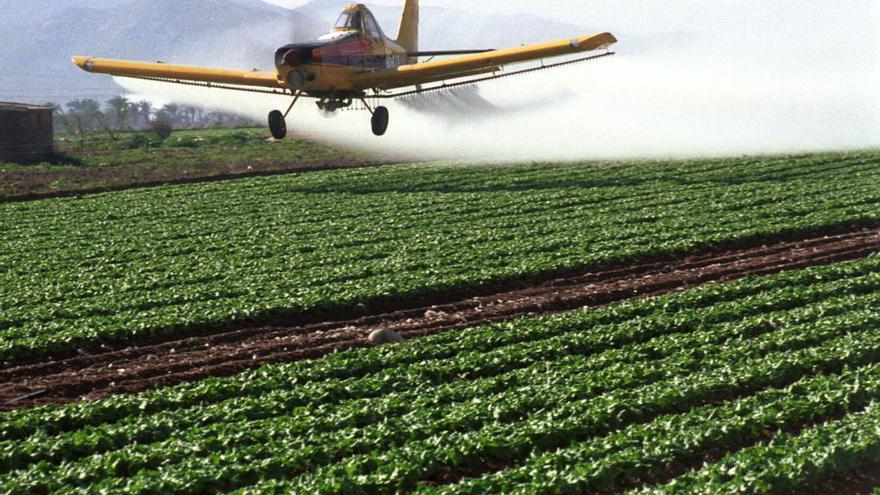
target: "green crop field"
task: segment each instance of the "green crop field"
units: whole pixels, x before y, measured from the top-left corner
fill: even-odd
[[[242,493],[394,493],[413,490],[423,493],[616,493],[632,489],[640,493],[798,493],[820,481],[859,470],[880,458],[880,299],[880,258],[874,258],[697,288],[690,291],[550,317],[522,319],[413,341],[402,345],[338,353],[319,360],[269,366],[243,374],[98,401],[0,413],[0,486],[6,493],[199,493],[238,490]]]
[[[84,197],[0,204],[0,361],[12,362],[158,336],[179,335],[241,322],[271,322],[319,310],[340,311],[361,304],[408,301],[418,297],[595,266],[797,232],[807,232],[880,219],[880,152],[664,163],[499,166],[419,165],[349,170],[118,192]]]
[[[0,494],[105,493],[575,494],[864,493],[880,482],[880,262],[877,235],[848,261],[833,263],[838,244],[824,252],[805,239],[880,225],[880,151],[829,154],[663,162],[509,165],[415,164],[339,170],[128,190],[74,197],[0,203],[0,458]],[[705,285],[645,298],[553,314],[547,310],[404,342],[331,352],[320,357],[197,375],[199,366],[160,345],[179,338],[202,351],[200,336],[231,338],[211,359],[223,364],[241,341],[222,332],[248,325],[278,325],[297,336],[296,322],[375,314],[452,296],[638,262],[687,258],[696,252],[766,244],[783,238],[800,242],[792,251],[813,251],[817,266]],[[139,363],[146,387],[112,389],[128,372],[118,362]],[[710,261],[735,271],[736,255]],[[185,380],[169,381],[168,373],[196,373]],[[143,361],[123,361],[143,348]]]
[[[115,134],[113,139],[103,135],[90,135],[82,146],[71,144],[70,137],[60,136],[56,141],[57,153],[47,161],[32,163],[0,163],[0,201],[15,199],[31,199],[78,193],[123,189],[131,186],[158,185],[239,176],[263,175],[301,170],[328,169],[367,165],[377,162],[377,157],[333,147],[301,139],[269,140],[264,129],[212,129],[180,130],[165,140],[144,132],[122,132]]]
[[[150,132],[118,132],[113,139],[101,134],[91,134],[80,146],[74,136],[60,135],[56,140],[56,147],[64,152],[55,161],[39,162],[25,165],[0,162],[0,171],[13,170],[47,171],[83,167],[108,167],[124,165],[140,166],[172,164],[177,167],[214,163],[308,160],[333,159],[354,155],[309,141],[297,139],[268,143],[266,130],[260,128],[208,128],[204,129],[178,130],[166,139],[160,139]]]

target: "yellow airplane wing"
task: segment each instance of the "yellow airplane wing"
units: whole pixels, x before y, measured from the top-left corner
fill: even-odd
[[[400,66],[389,70],[347,73],[333,85],[337,88],[358,91],[365,91],[373,89],[386,90],[479,75],[495,71],[506,65],[591,51],[608,47],[618,41],[610,32],[558,41],[463,56],[445,60]],[[232,89],[267,88],[260,91],[283,93],[289,86],[279,81],[277,72],[232,70],[108,59],[83,57],[72,57],[73,62],[87,72],[123,77],[129,77],[188,84],[198,84]]]
[[[278,80],[275,72],[230,70],[187,66],[171,65],[163,63],[151,63],[83,57],[72,57],[73,62],[82,69],[88,72],[117,76],[159,80],[174,82],[195,82],[233,86],[271,88],[284,89]]]
[[[496,70],[500,66],[597,50],[612,45],[618,41],[610,32],[558,41],[459,57],[446,60],[401,66],[395,69],[385,71],[362,73],[353,76],[354,87],[364,90],[373,88],[385,90],[475,75]]]

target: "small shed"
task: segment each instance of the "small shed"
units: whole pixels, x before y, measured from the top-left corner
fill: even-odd
[[[0,161],[24,161],[53,153],[54,149],[53,108],[49,106],[42,106],[16,103],[0,102]]]

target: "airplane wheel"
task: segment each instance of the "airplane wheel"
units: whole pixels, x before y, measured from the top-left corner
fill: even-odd
[[[387,108],[383,106],[378,106],[375,110],[372,116],[371,122],[374,135],[378,136],[382,136],[386,133],[389,123],[389,112]]]
[[[287,135],[287,127],[283,113],[277,110],[273,110],[269,115],[268,121],[271,134],[274,138],[279,140],[284,139]]]

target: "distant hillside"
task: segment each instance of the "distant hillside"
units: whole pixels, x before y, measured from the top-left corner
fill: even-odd
[[[321,32],[320,23],[299,13],[267,5],[259,0],[148,0],[110,1],[88,0],[69,2],[75,6],[62,9],[52,8],[43,16],[24,14],[31,11],[31,2],[0,0],[7,3],[16,3],[21,15],[16,18],[17,28],[0,30],[0,59],[13,70],[0,72],[0,100],[63,102],[75,97],[96,97],[103,100],[121,92],[110,78],[90,76],[76,68],[69,60],[74,54],[146,60],[167,60],[181,63],[246,68],[271,68],[272,53],[277,46],[291,41],[311,39]],[[5,10],[1,22],[9,14]]]
[[[102,9],[118,7],[131,0],[0,0],[0,33],[7,31],[17,31],[19,27],[34,22],[40,22],[48,19],[68,9],[84,7]]]

